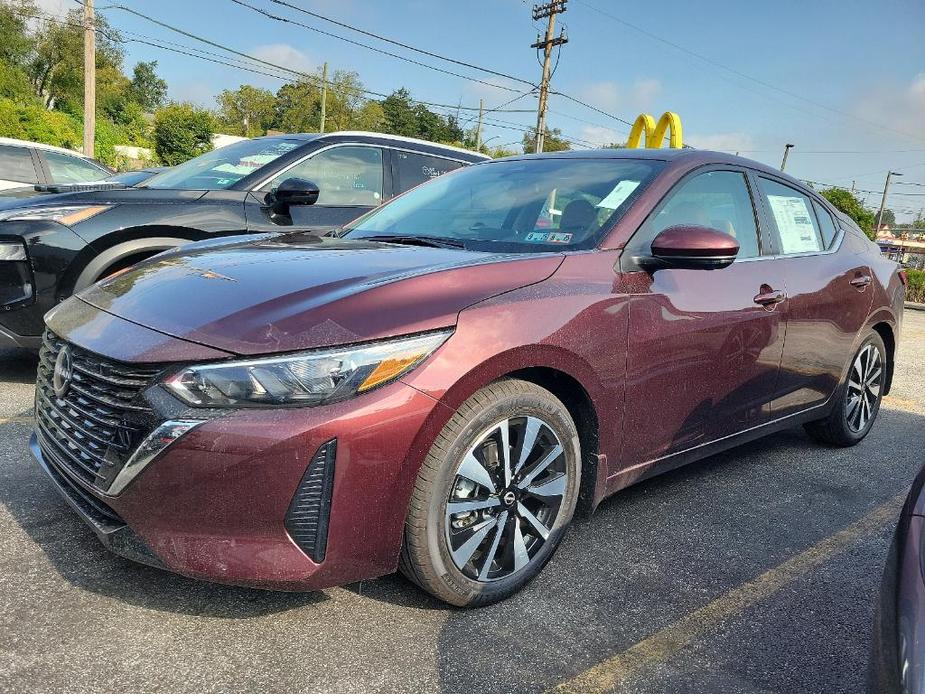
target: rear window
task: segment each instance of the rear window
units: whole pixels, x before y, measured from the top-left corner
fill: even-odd
[[[0,179],[33,184],[38,182],[30,151],[26,148],[4,145],[0,145]]]
[[[424,182],[464,166],[463,163],[443,158],[393,150],[393,163],[398,181],[398,192],[403,192]]]

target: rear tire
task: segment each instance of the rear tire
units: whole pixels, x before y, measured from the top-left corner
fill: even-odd
[[[878,333],[871,331],[852,358],[844,381],[839,387],[833,407],[828,417],[806,424],[805,429],[813,438],[822,443],[840,447],[855,446],[868,434],[879,412],[887,370],[887,353],[882,339]]]
[[[574,514],[581,476],[581,458],[577,430],[565,406],[550,392],[530,382],[508,379],[487,385],[463,403],[434,442],[416,480],[405,525],[400,571],[418,586],[439,599],[456,606],[477,606],[493,603],[516,593],[538,574],[557,548]]]

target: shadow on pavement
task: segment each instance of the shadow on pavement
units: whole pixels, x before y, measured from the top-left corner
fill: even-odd
[[[502,603],[477,610],[449,611],[437,645],[442,692],[532,692],[544,690],[623,650],[834,533],[908,487],[922,463],[921,455],[909,446],[925,424],[921,415],[884,408],[872,434],[855,449],[836,449],[818,446],[800,428],[783,432],[642,482],[607,499],[590,519],[577,522],[550,563],[525,591]],[[866,569],[857,561],[859,575],[842,579],[864,598],[846,606],[834,592],[792,617],[791,633],[776,633],[755,653],[749,650],[699,653],[696,660],[721,679],[746,669],[756,670],[761,685],[741,691],[861,691],[873,609],[889,540],[871,540],[881,551],[866,554]],[[806,643],[806,632],[818,628],[829,634],[816,646]],[[827,690],[835,671],[845,681]],[[825,622],[826,615],[838,615],[834,628]],[[751,630],[762,631],[751,616]],[[630,691],[649,692],[645,684]],[[736,647],[735,634],[724,634]]]
[[[15,383],[26,384],[35,382],[38,359],[36,354],[23,350],[0,350],[0,383]]]

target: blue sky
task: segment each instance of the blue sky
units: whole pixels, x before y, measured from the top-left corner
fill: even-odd
[[[552,86],[631,122],[640,112],[676,111],[683,117],[685,141],[697,147],[730,150],[778,166],[784,143],[795,143],[786,170],[799,178],[880,191],[888,168],[905,173],[896,186],[888,204],[905,220],[925,206],[925,4],[920,0],[781,0],[762,2],[735,0],[632,2],[628,0],[570,0],[564,20],[570,41],[562,50]],[[332,68],[355,69],[368,89],[386,93],[405,85],[417,99],[453,104],[497,106],[517,94],[434,72],[295,26],[276,22],[227,0],[121,0],[122,4],[244,52],[299,70],[312,70],[326,60]],[[293,4],[431,51],[535,81],[541,72],[531,45],[538,30],[531,17],[531,4],[522,0],[391,0],[290,0]],[[213,106],[217,92],[247,82],[276,90],[282,81],[131,43],[127,45],[127,62],[156,59],[174,98]],[[597,143],[625,140],[627,126],[554,95],[548,123],[570,137]],[[120,29],[193,46],[196,42],[113,8],[102,12]],[[404,52],[264,0],[245,0],[272,13],[398,52]],[[520,140],[520,132],[488,125],[485,136],[495,145]],[[419,56],[415,58],[511,87],[519,85]],[[610,18],[604,12],[707,58],[702,60]],[[531,113],[492,114],[494,118],[529,126],[536,118]],[[718,67],[717,63],[790,93],[786,94]],[[42,0],[48,10],[74,5],[66,0]],[[525,97],[508,108],[535,108],[535,97]],[[878,194],[866,194],[870,205],[880,204]]]

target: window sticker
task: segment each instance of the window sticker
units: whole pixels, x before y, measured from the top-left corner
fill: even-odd
[[[526,235],[525,240],[528,242],[541,243],[545,243],[549,234],[540,232],[531,232]]]
[[[565,244],[570,243],[573,235],[572,233],[549,233],[546,240],[549,243],[554,243]]]
[[[783,253],[788,254],[808,252],[816,252],[821,250],[815,228],[812,221],[812,214],[808,208],[804,199],[799,197],[768,195],[767,197],[778,228]]]
[[[640,184],[640,181],[626,180],[622,180],[615,186],[613,190],[598,203],[597,207],[605,208],[611,210],[615,210],[621,205]]]

